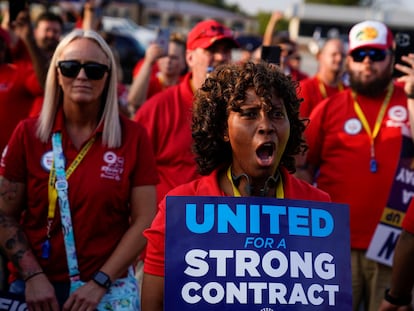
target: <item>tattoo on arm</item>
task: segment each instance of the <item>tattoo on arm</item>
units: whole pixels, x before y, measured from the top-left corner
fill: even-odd
[[[21,215],[22,196],[19,192],[23,192],[18,182],[12,182],[0,176],[0,247],[7,255],[16,268],[17,268],[24,279],[31,276],[34,273],[39,273],[41,270],[33,254],[26,236],[19,222]]]
[[[3,248],[5,252],[9,255],[10,259],[17,269],[21,269],[20,261],[29,249],[29,244],[22,229],[15,223],[15,230],[14,235],[11,231],[11,235],[4,241]],[[4,230],[7,226],[11,230],[11,221],[10,224],[6,226],[2,223],[0,223],[3,227]]]
[[[24,249],[28,247],[28,243],[24,233],[22,229],[17,227],[16,230],[17,228],[16,234],[12,236],[12,237],[5,241],[5,248],[7,251],[11,251],[15,248],[17,247],[21,248],[23,245]]]
[[[10,258],[10,259],[17,269],[20,271],[21,269],[20,261],[23,257],[26,250],[18,250],[18,251],[12,254]]]
[[[18,183],[9,181],[3,178],[0,178],[0,198],[1,198],[7,202],[9,202],[15,199],[17,195],[17,184]]]

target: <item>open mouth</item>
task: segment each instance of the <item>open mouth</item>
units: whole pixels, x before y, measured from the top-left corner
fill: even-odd
[[[270,142],[260,145],[258,149],[257,147],[256,154],[257,156],[263,164],[267,164],[272,161],[275,148],[275,144],[271,142]]]

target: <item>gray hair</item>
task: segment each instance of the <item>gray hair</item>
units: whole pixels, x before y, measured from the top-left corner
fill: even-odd
[[[57,63],[59,58],[66,47],[73,41],[80,38],[87,38],[97,43],[108,58],[110,62],[110,71],[107,83],[107,95],[105,99],[102,115],[99,124],[103,123],[103,135],[102,140],[103,144],[111,148],[115,148],[121,146],[121,129],[118,106],[117,91],[117,86],[116,63],[110,47],[102,37],[96,31],[88,30],[76,29],[65,36],[61,41],[57,47],[52,58],[47,75],[46,82],[44,99],[40,115],[38,120],[37,135],[42,142],[47,142],[50,137],[58,108],[62,100],[62,91],[59,85],[57,75]]]

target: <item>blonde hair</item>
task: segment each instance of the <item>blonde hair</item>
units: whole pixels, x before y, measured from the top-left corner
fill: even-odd
[[[45,92],[43,104],[40,115],[38,120],[37,135],[41,141],[46,143],[50,137],[58,108],[62,100],[62,92],[58,82],[57,71],[57,63],[64,49],[73,41],[80,38],[87,38],[97,43],[109,59],[110,63],[110,70],[107,82],[106,96],[102,114],[99,124],[103,123],[103,131],[102,140],[103,144],[111,148],[115,148],[121,146],[121,127],[118,107],[117,90],[117,82],[116,63],[113,55],[111,49],[102,37],[96,32],[92,30],[88,30],[76,29],[65,36],[58,45],[51,60],[46,80]]]

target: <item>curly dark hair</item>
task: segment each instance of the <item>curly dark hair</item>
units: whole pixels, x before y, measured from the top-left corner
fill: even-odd
[[[245,100],[247,90],[253,88],[258,96],[267,103],[271,103],[272,94],[283,100],[290,123],[290,135],[280,163],[292,174],[296,171],[294,156],[305,151],[307,146],[303,138],[306,120],[299,118],[299,107],[302,100],[297,97],[296,90],[298,83],[294,82],[277,67],[264,62],[257,64],[249,62],[243,64],[227,64],[216,68],[205,81],[201,88],[196,92],[194,105],[192,126],[193,150],[196,155],[196,160],[200,174],[208,176],[215,168],[231,164],[232,158],[232,151],[230,143],[225,141],[223,137],[227,129],[227,122],[230,111],[239,111]]]

